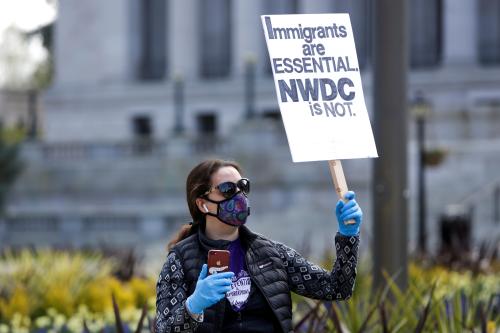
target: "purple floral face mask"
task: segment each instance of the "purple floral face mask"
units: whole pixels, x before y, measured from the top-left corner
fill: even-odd
[[[249,200],[245,194],[241,192],[237,192],[236,194],[229,198],[221,201],[215,201],[205,198],[209,201],[217,204],[217,215],[209,212],[205,214],[209,215],[216,217],[221,221],[229,225],[236,226],[240,226],[245,224],[247,218],[250,214]]]

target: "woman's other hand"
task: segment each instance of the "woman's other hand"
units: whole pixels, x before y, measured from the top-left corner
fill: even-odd
[[[226,293],[231,290],[232,278],[235,274],[232,272],[227,272],[214,274],[207,276],[207,264],[204,264],[200,273],[195,290],[191,296],[189,296],[186,302],[189,312],[196,314],[202,313],[204,309],[209,307],[216,303],[225,297]]]

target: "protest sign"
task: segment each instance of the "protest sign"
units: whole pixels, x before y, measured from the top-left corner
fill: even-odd
[[[294,14],[292,15],[263,15],[261,18],[271,62],[277,96],[292,156],[293,162],[328,160],[337,191],[342,196],[347,189],[340,161],[344,159],[378,157],[364,98],[353,33],[348,14]]]
[[[353,34],[348,14],[299,14],[297,15],[265,15],[261,17],[270,57],[278,100],[294,162],[378,157],[364,98]]]

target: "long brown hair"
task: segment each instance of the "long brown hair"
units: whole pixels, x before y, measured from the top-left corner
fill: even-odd
[[[241,167],[237,162],[218,159],[209,159],[200,163],[192,169],[187,178],[186,183],[186,199],[190,214],[193,220],[192,224],[186,224],[182,226],[176,234],[170,241],[167,246],[168,251],[177,243],[190,235],[195,233],[200,226],[200,224],[205,222],[205,216],[198,208],[196,204],[196,199],[200,197],[211,188],[211,176],[223,167],[232,167],[241,173]]]

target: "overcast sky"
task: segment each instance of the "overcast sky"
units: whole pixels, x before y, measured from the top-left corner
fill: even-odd
[[[54,7],[48,4],[46,0],[0,0],[0,33],[4,31],[8,26],[14,25],[25,31],[33,30],[54,20],[56,13]]]
[[[46,0],[0,0],[0,88],[8,87],[13,88],[25,87],[29,85],[37,68],[41,64],[47,59],[48,53],[42,44],[42,40],[40,36],[35,36],[27,40],[21,35],[17,33],[5,34],[6,27],[14,26],[23,31],[31,31],[36,29],[53,21],[56,15],[54,7],[48,4]]]

